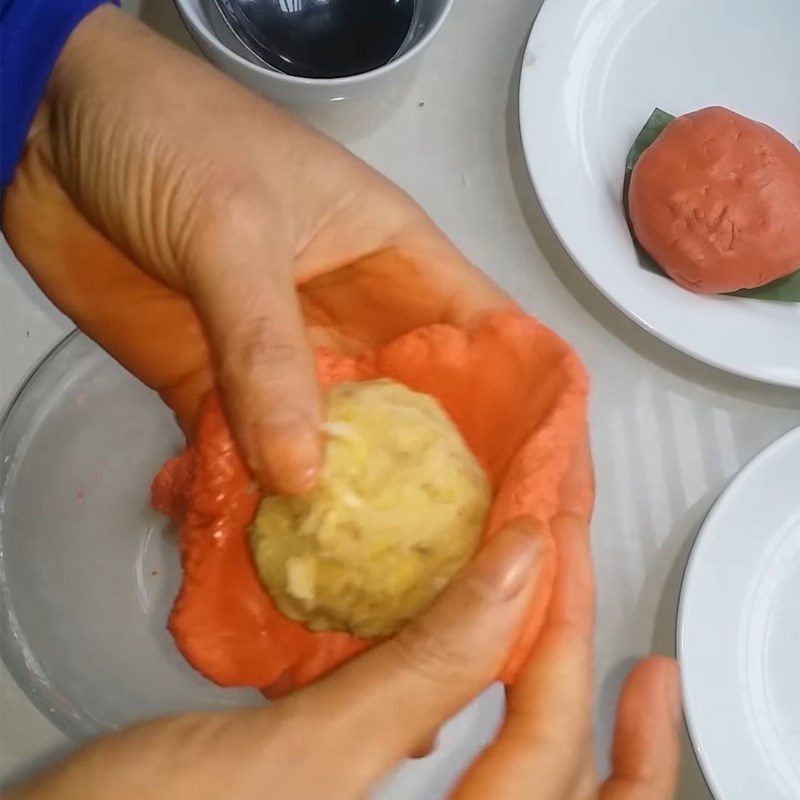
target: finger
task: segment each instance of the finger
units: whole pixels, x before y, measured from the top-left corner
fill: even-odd
[[[227,411],[238,443],[250,467],[265,486],[278,492],[294,493],[311,489],[316,480],[321,461],[319,393],[312,350],[307,338],[290,270],[268,243],[244,236],[236,247],[227,247],[224,263],[216,261],[197,270],[189,287],[209,335]]]
[[[286,708],[313,708],[316,717],[330,720],[330,748],[346,750],[348,763],[353,763],[354,748],[359,757],[353,768],[361,781],[381,774],[400,759],[412,753],[426,737],[433,737],[440,726],[494,680],[507,656],[535,588],[537,571],[551,555],[549,536],[531,522],[517,522],[488,540],[471,564],[451,583],[429,610],[393,638],[317,684],[283,701]]]
[[[515,686],[509,691],[509,721],[518,716],[521,724],[541,725],[540,704],[552,702],[555,711],[562,698],[572,707],[565,715],[574,721],[586,716],[587,709],[572,688],[577,677],[585,689],[590,687],[592,661],[595,600],[595,581],[590,545],[590,519],[593,491],[592,459],[587,435],[579,440],[560,490],[559,514],[552,523],[551,529],[556,549],[556,578],[545,624],[533,653]],[[551,676],[556,682],[550,687]]]
[[[589,541],[589,523],[593,482],[588,437],[584,437],[578,444],[562,488],[561,512],[551,526],[557,557],[556,579],[546,621],[528,662],[514,686],[509,689],[506,719],[496,740],[473,765],[463,779],[456,797],[461,800],[500,796],[509,799],[528,798],[534,786],[545,796],[560,797],[573,788],[592,767],[591,729],[594,687],[593,651],[594,603],[594,578]]]
[[[680,692],[678,668],[675,660],[664,657],[651,657],[639,663],[630,674],[623,688],[618,709],[612,761],[612,775],[603,787],[600,796],[601,800],[671,800],[675,792],[680,755]]]
[[[559,493],[559,515],[570,514],[590,522],[593,509],[595,493],[595,481],[589,432],[587,423],[578,441],[570,464],[561,485]],[[587,525],[586,533],[588,536],[589,530]]]
[[[550,628],[561,629],[565,627],[576,629],[583,640],[590,643],[594,625],[595,581],[590,544],[590,525],[594,499],[594,479],[592,457],[587,429],[577,443],[571,462],[560,488],[559,511],[552,527],[558,558],[556,578],[551,601],[548,611],[548,624]]]
[[[557,552],[556,589],[559,595],[558,603],[552,601],[546,622],[527,664],[516,683],[508,690],[506,719],[498,736],[467,773],[456,796],[460,800],[479,800],[486,797],[528,798],[534,786],[546,797],[563,797],[585,770],[591,754],[591,726],[594,684],[592,634],[593,600],[593,578],[584,526],[576,518],[566,517],[554,521],[553,530]],[[571,586],[566,589],[562,575],[572,573]]]

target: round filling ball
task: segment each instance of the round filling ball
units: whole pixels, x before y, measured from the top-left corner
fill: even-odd
[[[643,154],[633,171],[629,190],[629,212],[637,240],[673,280],[694,292],[723,293],[761,286],[800,269],[800,150],[772,128],[717,106],[676,118]]]
[[[300,496],[270,496],[262,501],[251,531],[251,545],[260,578],[282,613],[316,631],[345,630],[365,638],[389,635],[425,608],[472,556],[478,544],[493,495],[489,481],[454,424],[435,399],[388,380],[340,384],[328,392],[325,431],[328,439],[324,467],[317,488]]]

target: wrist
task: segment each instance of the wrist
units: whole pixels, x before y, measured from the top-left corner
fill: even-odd
[[[87,71],[96,69],[104,61],[107,48],[114,48],[114,42],[121,31],[135,23],[113,3],[107,0],[97,3],[96,7],[83,17],[69,34],[53,67],[46,89],[45,100],[51,104],[57,103],[62,96],[69,94],[82,83]]]

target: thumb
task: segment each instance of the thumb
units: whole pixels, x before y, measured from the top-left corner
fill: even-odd
[[[262,241],[257,244],[239,239],[236,250],[228,247],[224,264],[215,262],[196,271],[189,291],[208,334],[226,410],[238,445],[250,467],[264,486],[279,493],[296,493],[310,489],[315,484],[321,461],[319,393],[312,349],[308,341],[290,268],[281,266],[290,260],[277,258],[266,266],[262,259],[271,252]]]
[[[364,781],[374,780],[436,733],[439,727],[495,680],[509,654],[534,591],[540,563],[547,557],[553,557],[550,537],[533,521],[517,521],[491,537],[471,563],[457,576],[427,612],[418,617],[392,639],[354,661],[326,679],[283,701],[288,705],[303,705],[315,718],[329,720],[330,748],[345,752],[350,765],[358,754],[353,770]]]

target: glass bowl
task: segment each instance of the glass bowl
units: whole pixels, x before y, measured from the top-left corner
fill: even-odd
[[[150,482],[163,461],[180,450],[183,436],[162,401],[86,337],[75,331],[45,356],[12,400],[0,424],[0,621],[0,651],[7,667],[30,700],[65,734],[78,740],[109,731],[143,718],[180,711],[221,709],[264,702],[257,691],[217,688],[184,662],[165,626],[181,578],[178,552],[169,523],[148,507]]]

